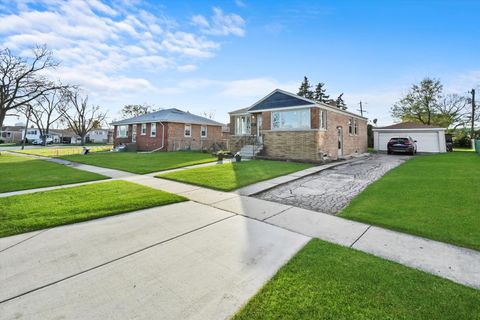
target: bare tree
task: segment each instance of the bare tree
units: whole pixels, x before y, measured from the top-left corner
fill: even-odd
[[[43,70],[54,69],[59,63],[53,59],[51,51],[47,50],[46,46],[37,46],[33,51],[34,57],[30,59],[13,55],[9,49],[0,50],[0,127],[2,126],[5,118],[9,112],[18,112],[19,108],[28,104],[42,95],[56,88],[55,84],[42,74]]]
[[[81,137],[81,145],[84,145],[87,134],[93,129],[94,129],[106,119],[106,113],[101,111],[100,107],[92,105],[88,107],[88,96],[82,97],[82,96],[77,88],[73,88],[68,90],[66,94],[68,98],[68,105],[63,106],[59,109],[65,121],[66,121],[73,132]]]
[[[54,90],[46,92],[26,106],[21,108],[26,117],[32,121],[39,130],[43,141],[43,145],[46,145],[47,141],[47,136],[49,133],[51,125],[56,122],[62,117],[62,112],[59,111],[66,108],[68,102],[68,98],[65,94],[66,90],[54,89]]]

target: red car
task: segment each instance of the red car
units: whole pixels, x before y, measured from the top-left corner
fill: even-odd
[[[417,147],[416,143],[417,141],[412,139],[411,137],[400,137],[396,138],[391,138],[387,145],[387,153],[390,154],[397,152],[402,153],[407,153],[411,155],[413,155],[417,153]]]

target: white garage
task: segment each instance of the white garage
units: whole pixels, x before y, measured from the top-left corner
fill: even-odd
[[[374,149],[380,151],[387,151],[387,143],[391,138],[402,137],[411,137],[412,139],[417,141],[417,152],[437,153],[446,152],[445,128],[439,128],[435,126],[421,124],[408,122],[404,122],[385,127],[377,128],[373,128],[374,138]]]

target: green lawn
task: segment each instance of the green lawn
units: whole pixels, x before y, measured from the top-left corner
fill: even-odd
[[[185,170],[157,175],[157,177],[164,178],[224,191],[230,191],[239,188],[261,181],[266,180],[291,173],[311,167],[311,164],[262,160],[254,160],[250,161],[236,162],[212,166]]]
[[[108,177],[72,168],[62,165],[42,160],[35,159],[24,156],[18,156],[5,153],[0,153],[0,193],[44,187],[84,182],[103,179],[108,179]]]
[[[63,156],[62,159],[87,164],[126,171],[134,173],[142,174],[171,169],[198,164],[216,161],[215,157],[208,153],[194,152],[179,151],[177,152],[164,152],[146,153],[124,152],[117,152],[99,153],[84,155]]]
[[[36,155],[48,157],[58,157],[72,155],[79,155],[83,153],[83,146],[62,147],[48,146],[47,147],[35,148],[29,148],[22,150],[12,150],[12,152],[16,152],[26,154]],[[103,152],[111,150],[113,146],[111,145],[97,145],[95,146],[86,146],[90,151],[91,153],[98,152]]]
[[[410,268],[351,249],[313,239],[277,273],[249,302],[233,319],[254,319],[330,319],[334,320],[341,319],[449,319],[454,320],[479,319],[480,311],[480,291],[457,284],[445,279]]]
[[[0,198],[0,237],[8,236],[21,233],[103,217],[131,211],[169,204],[186,200],[186,198],[126,181],[117,180],[47,191],[15,196]]]
[[[455,152],[451,153],[416,157],[389,172],[382,178],[371,185],[354,199],[348,207],[339,214],[343,217],[373,224],[445,242],[480,250],[480,156],[472,152]]]

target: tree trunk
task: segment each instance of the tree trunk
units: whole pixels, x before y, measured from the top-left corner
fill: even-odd
[[[6,110],[0,109],[0,131],[1,129],[1,128],[3,125],[4,120],[6,116]]]
[[[82,135],[81,138],[81,146],[84,146],[85,144],[85,135]]]

